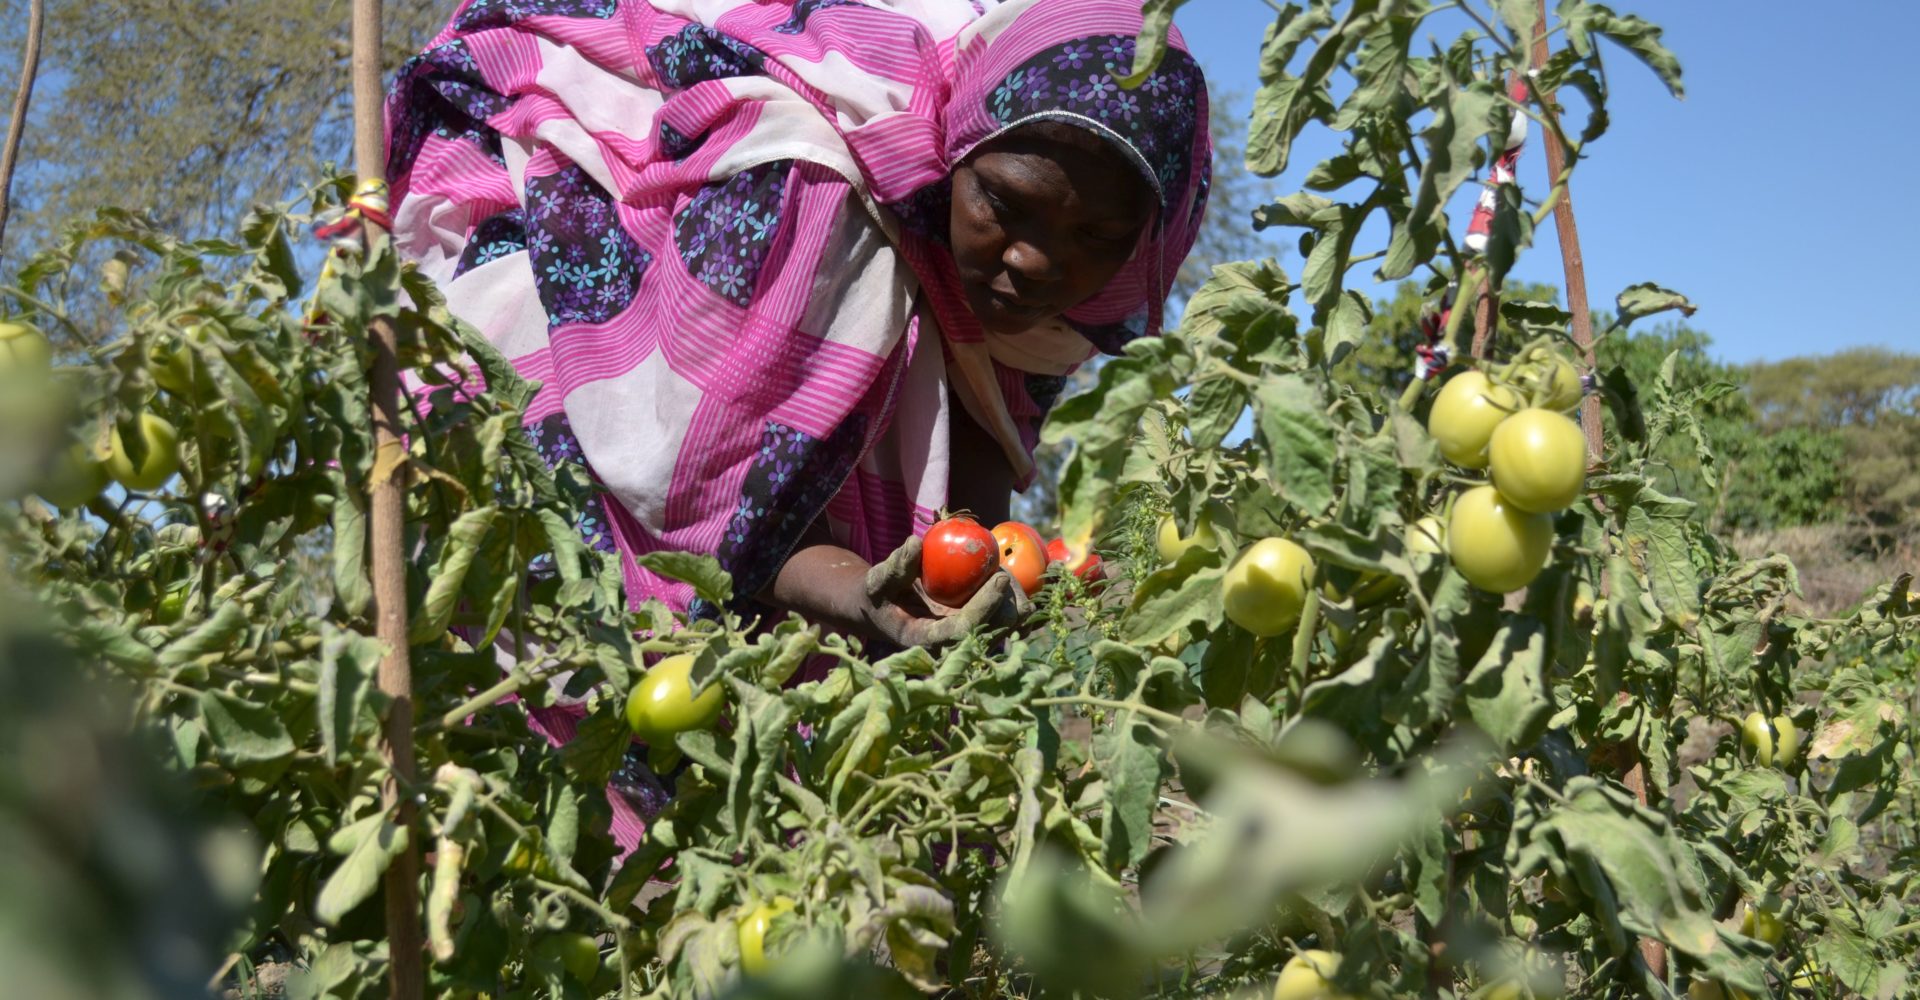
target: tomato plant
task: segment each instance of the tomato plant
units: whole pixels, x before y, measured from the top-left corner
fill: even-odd
[[[1338,972],[1341,965],[1341,956],[1324,950],[1312,949],[1295,954],[1282,968],[1272,992],[1273,1000],[1352,1000],[1349,994],[1334,992],[1331,980]]]
[[[1184,553],[1194,548],[1217,548],[1219,539],[1213,527],[1211,511],[1203,511],[1190,534],[1182,535],[1173,515],[1168,515],[1159,522],[1156,538],[1156,550],[1161,560],[1168,563],[1177,562]]]
[[[1800,738],[1797,728],[1789,717],[1782,715],[1769,719],[1759,712],[1752,712],[1744,719],[1741,726],[1742,745],[1746,753],[1763,768],[1778,764],[1784,769],[1794,761],[1800,749]]]
[[[968,516],[955,516],[941,520],[928,529],[923,541],[922,560],[922,583],[928,596],[937,602],[950,607],[962,606],[985,583],[998,563],[999,543],[994,535]]]
[[[1623,47],[1675,88],[1679,70],[1653,24],[1593,3],[1498,4],[1465,33],[1458,7],[1309,1],[1285,7],[1264,42],[1249,161],[1279,174],[1301,129],[1324,124],[1342,147],[1256,220],[1301,234],[1297,274],[1270,260],[1221,264],[1165,336],[1132,340],[1042,432],[1075,447],[1059,478],[1061,548],[1108,556],[1109,584],[1085,588],[1054,573],[1019,630],[981,630],[941,649],[879,649],[756,604],[711,560],[658,551],[640,562],[698,596],[697,616],[627,599],[622,561],[591,541],[597,481],[577,460],[545,461],[520,427],[535,389],[385,246],[329,245],[317,276],[293,245],[302,227],[353,189],[343,180],[249,217],[236,241],[183,241],[125,212],[90,220],[23,268],[1,304],[20,326],[60,332],[95,281],[79,262],[113,253],[115,309],[98,336],[59,342],[59,405],[32,406],[51,430],[25,460],[0,462],[5,586],[0,667],[56,647],[110,723],[194,791],[192,815],[232,816],[255,845],[215,953],[294,966],[302,996],[371,997],[393,966],[380,879],[419,857],[427,988],[439,996],[1068,996],[1448,996],[1907,995],[1920,922],[1912,703],[1920,627],[1910,575],[1874,587],[1842,614],[1809,614],[1785,557],[1742,558],[1659,479],[1658,442],[1690,435],[1697,395],[1588,368],[1568,309],[1514,295],[1504,280],[1562,198],[1607,129],[1605,46]],[[395,704],[376,690],[368,485],[406,476],[404,546],[417,763],[396,806],[382,741]],[[1360,262],[1386,281],[1417,280],[1462,371],[1394,398],[1352,390],[1332,370],[1376,328]],[[1564,456],[1522,469],[1549,479],[1525,512],[1496,427],[1531,406],[1563,422],[1589,381],[1604,402],[1601,460],[1569,496]],[[1516,117],[1577,153],[1564,175],[1495,188],[1482,251],[1458,240],[1457,189],[1504,150]],[[922,545],[929,597],[961,601],[997,568],[993,535],[965,519],[936,525]],[[408,377],[400,454],[378,455],[369,427],[366,337],[376,322],[395,327]],[[178,470],[130,493],[57,472],[118,434],[129,479],[172,455]],[[1687,302],[1678,292],[1637,284],[1614,297],[1607,336]],[[1482,357],[1468,360],[1475,289],[1498,291]],[[1568,132],[1552,92],[1572,88],[1594,112]],[[1772,759],[1742,745],[1747,715],[1759,716]],[[148,416],[177,428],[177,447],[149,447]],[[0,448],[22,414],[0,391]],[[0,739],[23,741],[46,726],[6,725]],[[1536,26],[1552,51],[1531,66]]]

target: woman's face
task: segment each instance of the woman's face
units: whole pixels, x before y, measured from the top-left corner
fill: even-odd
[[[1056,123],[1041,123],[1014,131],[979,148],[954,170],[950,241],[969,307],[985,328],[996,333],[1018,333],[1073,308],[1102,289],[1132,254],[1151,213],[1152,195],[1146,180],[1111,145],[1090,131]]]

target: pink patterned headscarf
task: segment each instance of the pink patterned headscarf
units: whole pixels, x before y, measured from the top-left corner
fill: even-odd
[[[885,556],[947,499],[948,425],[957,404],[997,437],[1017,472],[1029,472],[1038,426],[1069,372],[1095,353],[1159,331],[1162,301],[1197,232],[1206,199],[1209,157],[1204,81],[1176,34],[1168,58],[1139,91],[1119,91],[1111,76],[1129,68],[1141,17],[1137,0],[766,0],[467,0],[432,45],[402,69],[389,98],[388,174],[394,191],[396,245],[444,289],[451,307],[543,386],[525,420],[551,461],[583,460],[603,492],[581,530],[623,558],[629,597],[704,613],[685,585],[650,574],[632,557],[665,549],[714,555],[746,599],[764,589],[808,526],[824,521],[837,540],[872,560]],[[1103,135],[1151,180],[1159,210],[1130,260],[1106,288],[1059,319],[1013,337],[986,334],[965,307],[945,239],[950,170],[978,143],[1037,119],[1068,122]]]

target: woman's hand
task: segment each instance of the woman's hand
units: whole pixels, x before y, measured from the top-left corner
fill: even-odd
[[[761,599],[777,607],[799,613],[814,622],[902,646],[935,646],[951,643],[980,625],[1016,625],[1031,607],[1008,573],[996,571],[962,608],[947,617],[934,616],[912,586],[920,576],[922,541],[915,536],[878,564],[871,566],[850,550],[825,542],[804,543],[792,553]]]
[[[922,538],[912,537],[889,557],[867,571],[866,586],[870,619],[876,629],[898,645],[940,645],[952,642],[982,624],[1013,626],[1026,617],[1032,607],[1009,573],[997,569],[964,606],[946,617],[934,617],[925,613],[925,605],[912,586],[921,574]]]

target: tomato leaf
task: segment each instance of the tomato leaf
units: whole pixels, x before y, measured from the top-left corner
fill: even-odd
[[[1677,310],[1684,316],[1691,316],[1696,310],[1687,297],[1678,292],[1650,283],[1641,283],[1630,286],[1619,293],[1616,300],[1617,306],[1616,327],[1624,327],[1641,318],[1667,311]]]
[[[1105,811],[1101,830],[1106,863],[1111,871],[1137,864],[1152,846],[1153,823],[1161,782],[1169,771],[1161,742],[1150,726],[1133,713],[1122,710],[1111,724],[1093,733],[1093,757],[1105,779]]]
[[[280,760],[292,755],[296,749],[287,728],[273,707],[239,698],[221,691],[203,691],[198,696],[199,714],[215,753],[225,765],[236,766]]]
[[[420,605],[413,613],[409,630],[409,643],[416,645],[432,642],[445,632],[451,622],[456,604],[479,549],[501,513],[497,506],[490,505],[462,513],[439,541],[440,548],[432,568],[428,573],[428,588]]]
[[[659,551],[636,556],[635,561],[643,567],[661,576],[689,584],[694,587],[696,595],[716,607],[725,607],[731,604],[734,596],[731,578],[712,557],[677,551]]]
[[[375,829],[362,838],[324,883],[315,904],[315,916],[321,923],[331,926],[336,925],[350,912],[372,896],[379,886],[381,878],[394,859],[407,849],[409,831],[381,814]]]
[[[1158,67],[1164,57],[1174,14],[1187,0],[1145,0],[1142,6],[1142,25],[1136,39],[1136,45],[1130,71],[1124,75],[1116,75],[1115,79],[1122,88],[1131,90],[1143,83]]]
[[[377,640],[342,630],[329,628],[323,634],[317,682],[316,707],[324,755],[330,766],[339,760],[343,750],[350,751],[356,734],[364,723],[371,725],[374,720],[365,712],[367,697],[384,646]]]
[[[1128,641],[1141,645],[1153,645],[1198,623],[1209,630],[1218,624],[1223,615],[1221,589],[1226,571],[1220,564],[1221,555],[1217,550],[1203,546],[1195,546],[1182,554],[1178,561],[1153,573],[1135,592],[1133,606],[1124,626],[1123,634]]]
[[[1324,405],[1319,391],[1301,375],[1289,374],[1266,378],[1255,392],[1256,425],[1268,475],[1275,490],[1310,515],[1322,515],[1332,506],[1336,431],[1324,414]]]
[[[1536,741],[1543,731],[1553,704],[1545,685],[1545,628],[1533,618],[1514,616],[1500,629],[1486,652],[1465,679],[1461,690],[1471,719],[1506,752],[1515,753]]]

